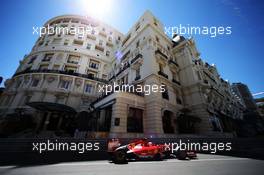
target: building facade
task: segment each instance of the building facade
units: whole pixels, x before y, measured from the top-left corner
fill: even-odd
[[[192,134],[210,134],[229,133],[233,132],[232,120],[241,120],[244,106],[232,93],[230,84],[222,79],[217,71],[216,66],[205,63],[197,50],[193,39],[186,39],[181,36],[175,36],[174,40],[170,39],[164,32],[162,23],[147,10],[125,36],[110,26],[92,18],[73,15],[59,16],[48,21],[44,26],[62,27],[66,28],[87,27],[93,29],[84,35],[68,33],[48,34],[39,37],[30,54],[24,57],[13,77],[5,82],[6,89],[1,96],[1,103],[0,114],[3,119],[15,113],[32,115],[35,125],[34,130],[40,132],[74,129],[76,134],[80,131],[87,132],[85,137],[140,137],[144,136],[151,137],[173,137],[180,133],[179,116],[183,116],[183,109],[188,109],[188,114],[199,118],[199,122],[194,122],[192,126]],[[146,94],[142,93],[120,92],[114,92],[107,94],[98,91],[101,86],[115,84],[122,85],[156,85],[165,87],[165,91]],[[70,125],[77,117],[80,124]]]
[[[244,103],[246,108],[251,111],[255,111],[257,110],[257,106],[255,101],[247,85],[242,83],[233,83],[232,86],[232,90],[242,101]]]

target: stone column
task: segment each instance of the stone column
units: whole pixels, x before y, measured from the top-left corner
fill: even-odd
[[[149,134],[161,134],[163,133],[162,120],[161,108],[162,104],[161,105],[162,100],[161,93],[159,92],[154,92],[156,93],[152,93],[149,95],[145,95],[145,103],[146,111],[144,121],[144,133]],[[146,85],[151,85],[155,84],[159,85],[155,79],[153,78],[148,80],[147,79]]]
[[[111,125],[110,132],[113,133],[126,133],[127,131],[127,114],[128,116],[127,109],[127,104],[125,103],[125,99],[118,98],[117,97],[116,102],[112,107],[112,114]],[[119,126],[115,126],[115,122],[116,118],[119,118],[120,121]]]

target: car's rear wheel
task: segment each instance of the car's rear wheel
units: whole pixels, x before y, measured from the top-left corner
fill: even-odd
[[[113,158],[114,163],[120,164],[128,162],[127,161],[126,155],[125,151],[121,150],[119,150],[115,152],[114,155],[114,160]]]
[[[154,160],[159,161],[163,160],[162,159],[162,157],[160,153],[157,153],[156,155],[155,153]]]
[[[178,155],[177,156],[178,159],[181,160],[185,160],[187,156],[186,151],[179,151]]]

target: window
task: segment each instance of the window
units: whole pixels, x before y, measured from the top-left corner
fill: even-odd
[[[38,56],[33,56],[35,57],[32,57],[28,63],[29,64],[33,63],[36,59],[37,57]]]
[[[74,39],[73,44],[76,45],[82,46],[83,45],[83,41],[79,40],[75,40]]]
[[[30,86],[34,87],[37,87],[39,83],[40,80],[36,78],[35,77],[32,81],[32,85]]]
[[[103,77],[101,78],[106,80],[107,79],[107,75],[105,74],[104,74],[101,76]]]
[[[143,110],[135,108],[129,108],[129,111],[127,121],[127,132],[129,132],[142,133],[143,131]]]
[[[69,55],[67,62],[67,63],[78,64],[80,59],[80,56],[74,55]]]
[[[89,78],[94,78],[95,76],[95,74],[90,72],[87,73],[89,74],[87,74]]]
[[[47,64],[43,64],[45,65],[40,65],[39,68],[39,70],[47,70],[49,65]]]
[[[74,19],[70,22],[75,23],[79,23],[79,21],[78,20],[74,20]]]
[[[160,72],[163,72],[163,68],[162,64],[159,64],[159,68]]]
[[[64,71],[68,72],[70,74],[77,72],[77,68],[73,66],[65,66],[64,69]]]
[[[99,64],[94,62],[90,62],[89,65],[90,68],[97,69],[99,68]]]
[[[136,44],[136,48],[138,48],[140,43],[140,40],[138,40]]]
[[[164,86],[165,90],[166,91],[162,92],[162,98],[169,100],[168,90],[166,86]],[[163,83],[163,85],[164,85],[164,84]]]
[[[140,27],[140,23],[137,23],[135,30],[136,32]]]
[[[155,39],[156,37],[156,42],[160,43],[158,42],[160,42],[159,37],[156,36]]]
[[[110,56],[110,51],[106,51],[106,56],[110,57],[108,56]]]
[[[201,80],[201,77],[199,71],[196,71],[198,79],[199,80]]]
[[[52,42],[52,44],[61,44],[59,43],[63,40],[60,38],[54,38]]]
[[[137,70],[136,68],[136,77],[139,77],[140,75],[140,68],[139,66]]]
[[[64,89],[68,89],[70,85],[70,81],[65,80],[61,80],[60,85],[59,87]]]
[[[103,41],[101,40],[99,40],[99,46],[103,46]]]
[[[54,65],[53,68],[53,70],[59,70],[60,69],[60,65]]]
[[[44,59],[43,57],[42,61],[50,61],[52,58],[54,54],[45,54]]]
[[[85,93],[92,93],[93,87],[91,84],[85,84],[85,90],[84,88]]]
[[[78,34],[78,39],[82,40],[84,36],[82,35],[84,34]]]
[[[88,43],[86,49],[91,50],[91,44]]]
[[[64,45],[69,45],[69,41],[70,40],[66,39],[65,38]]]

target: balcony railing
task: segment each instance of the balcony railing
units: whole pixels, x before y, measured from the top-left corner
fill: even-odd
[[[168,59],[167,55],[166,55],[158,49],[155,51],[155,54],[159,54],[165,58],[166,59]]]
[[[173,82],[179,85],[180,87],[181,83],[180,82],[174,79],[172,79],[172,83]]]
[[[107,43],[106,41],[106,45],[110,47],[113,47],[113,44],[112,43],[108,41]]]
[[[168,75],[161,71],[159,71],[158,74],[168,79]]]
[[[130,64],[128,63],[126,63],[122,69],[116,74],[112,76],[109,80],[110,81],[114,78],[118,76],[119,75],[129,67],[130,67]]]
[[[96,37],[93,35],[87,34],[87,38],[92,40],[96,40]]]
[[[136,55],[135,58],[134,57],[131,61],[131,65],[132,64],[139,58],[142,58],[143,57],[142,54],[141,55],[140,53]]]
[[[78,61],[68,60],[67,63],[76,64],[78,64]]]
[[[169,60],[169,64],[173,64],[177,66],[178,68],[179,66],[176,61],[175,61],[171,59]]]
[[[97,45],[95,45],[95,49],[100,51],[103,52],[104,52],[104,47]]]
[[[77,72],[72,72],[61,70],[25,70],[14,74],[13,77],[19,75],[30,73],[51,73],[60,74],[69,75],[81,77],[97,81],[105,83],[108,83],[108,81],[100,78],[94,77],[92,77],[86,74],[76,73]]]

